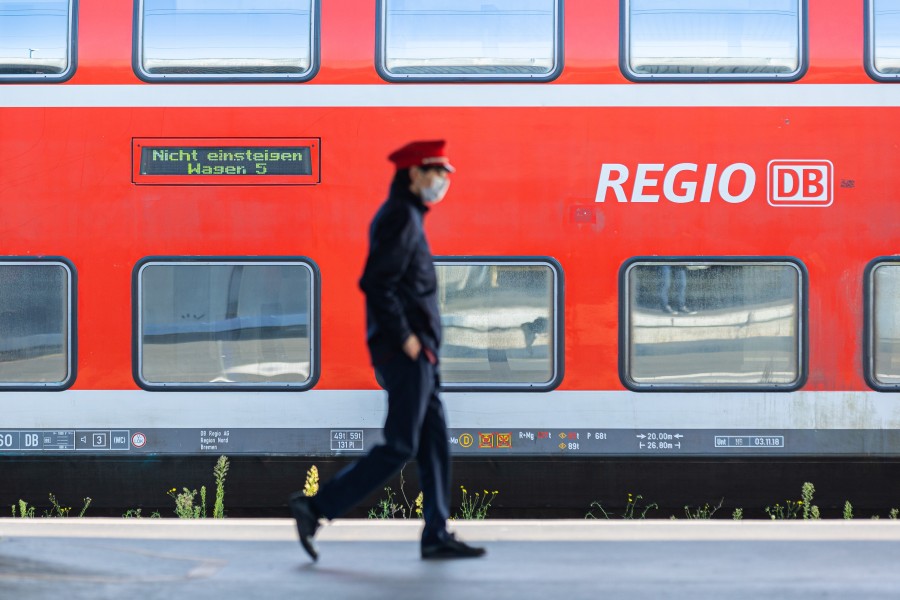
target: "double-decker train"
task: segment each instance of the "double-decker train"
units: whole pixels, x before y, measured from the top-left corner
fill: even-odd
[[[494,507],[509,514],[583,514],[593,499],[614,507],[630,491],[672,506],[718,499],[749,506],[775,502],[812,480],[828,502],[881,507],[900,497],[900,226],[896,220],[900,178],[900,0],[492,0],[216,0],[133,0],[0,0],[0,474],[0,504],[53,491],[92,496],[100,509],[164,503],[169,486],[191,485],[222,454],[233,458],[231,507],[235,510],[281,509],[311,463],[329,473],[378,442],[385,404],[365,347],[363,298],[356,285],[367,250],[367,229],[393,175],[386,155],[412,139],[446,139],[456,173],[446,200],[427,215],[426,228],[437,263],[445,337],[440,366],[457,481],[500,491]]]

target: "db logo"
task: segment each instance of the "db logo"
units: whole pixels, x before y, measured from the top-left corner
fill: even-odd
[[[821,207],[830,206],[833,201],[833,164],[827,160],[773,160],[768,163],[768,202],[771,206],[784,207]]]

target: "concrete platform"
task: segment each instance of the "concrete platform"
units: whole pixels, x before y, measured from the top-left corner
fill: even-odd
[[[202,521],[110,519],[0,519],[0,599],[138,599],[207,598],[430,599],[585,598],[662,599],[667,598],[772,600],[817,598],[864,599],[897,598],[900,593],[900,521],[741,522],[719,521],[513,521],[455,522],[452,527],[462,539],[487,546],[487,558],[437,562],[418,559],[418,522],[340,520],[323,528],[318,537],[321,561],[311,564],[297,542],[292,520],[242,520]]]

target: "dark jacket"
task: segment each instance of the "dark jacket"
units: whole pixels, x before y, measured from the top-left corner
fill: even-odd
[[[424,233],[423,218],[428,209],[405,185],[393,185],[388,198],[375,215],[370,228],[370,248],[364,271],[359,284],[366,296],[367,328],[367,340],[374,364],[382,364],[402,351],[403,343],[412,332],[419,338],[423,346],[437,355],[441,339],[441,328],[437,290],[437,282],[433,258]]]

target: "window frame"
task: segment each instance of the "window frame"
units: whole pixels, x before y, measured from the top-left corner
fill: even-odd
[[[564,295],[565,283],[563,267],[556,259],[548,256],[493,256],[477,255],[473,256],[443,255],[434,257],[434,267],[445,265],[532,266],[549,267],[553,274],[553,321],[554,333],[550,355],[553,363],[551,377],[546,383],[512,383],[498,382],[454,383],[441,381],[442,390],[449,392],[548,392],[557,388],[563,380],[565,367],[564,313],[565,301]]]
[[[799,55],[797,69],[790,73],[751,74],[747,73],[733,74],[670,74],[660,75],[635,73],[630,66],[630,0],[620,0],[619,68],[625,79],[636,83],[675,82],[725,83],[734,82],[793,82],[802,78],[808,69],[809,63],[808,41],[809,37],[807,0],[798,0],[798,26],[799,30],[798,49]]]
[[[254,391],[289,392],[307,391],[316,385],[321,372],[321,330],[320,326],[321,310],[321,280],[319,268],[313,260],[304,256],[166,256],[146,256],[136,263],[132,271],[132,376],[138,386],[147,391],[243,392]],[[308,380],[302,384],[282,383],[233,383],[223,384],[178,382],[166,383],[154,383],[146,381],[142,375],[142,353],[141,277],[144,267],[155,265],[186,265],[205,264],[218,266],[266,264],[301,264],[310,270],[310,299],[309,341],[310,349],[310,372]]]
[[[246,83],[253,82],[282,83],[303,83],[312,80],[317,74],[320,67],[321,25],[321,0],[311,0],[310,53],[310,67],[308,71],[300,75],[284,74],[195,74],[187,73],[153,74],[146,71],[143,66],[143,8],[144,0],[134,0],[132,47],[132,68],[136,76],[141,80],[148,83],[184,83],[188,82],[199,83]]]
[[[387,39],[385,35],[388,3],[392,0],[376,0],[376,48],[375,65],[378,75],[386,81],[394,83],[437,83],[482,82],[517,82],[544,83],[552,81],[559,77],[564,67],[565,26],[564,21],[564,0],[552,0],[555,4],[554,61],[553,68],[546,74],[539,75],[511,74],[507,75],[489,74],[447,74],[443,75],[431,74],[393,74],[386,66],[387,53],[386,48]]]
[[[782,392],[796,391],[804,386],[808,378],[808,272],[803,262],[796,258],[785,256],[731,256],[667,255],[663,256],[636,256],[625,261],[620,268],[618,280],[619,324],[618,374],[621,382],[626,389],[637,392]],[[635,382],[630,376],[630,352],[629,274],[634,265],[655,263],[662,264],[682,263],[686,266],[691,264],[714,265],[759,265],[764,266],[789,265],[795,268],[799,277],[797,327],[797,377],[795,381],[785,384],[739,384],[731,385],[721,384],[699,385],[695,383],[675,384],[647,384]]]
[[[67,353],[66,361],[67,375],[62,381],[43,383],[39,382],[25,383],[21,382],[7,383],[0,381],[0,393],[7,391],[62,391],[71,387],[75,382],[77,375],[77,298],[77,271],[73,262],[67,258],[59,256],[44,256],[40,257],[20,256],[0,256],[0,265],[56,265],[62,267],[66,273],[67,289],[66,305],[68,325],[67,330],[64,335]]]
[[[76,71],[77,66],[78,8],[78,0],[68,0],[69,10],[68,20],[67,51],[68,61],[67,68],[60,74],[0,74],[0,84],[7,83],[62,83],[72,78]]]
[[[875,66],[875,37],[874,0],[865,0],[864,5],[864,67],[869,77],[877,82],[888,83],[893,83],[900,82],[900,73],[894,74],[884,74],[877,70]]]
[[[864,284],[863,295],[864,302],[863,335],[863,368],[865,380],[871,389],[880,392],[897,392],[900,388],[900,382],[893,384],[886,384],[879,381],[875,375],[875,353],[874,349],[875,339],[875,301],[874,276],[877,268],[886,264],[892,264],[900,268],[900,255],[882,256],[872,259],[865,267],[863,280]]]

